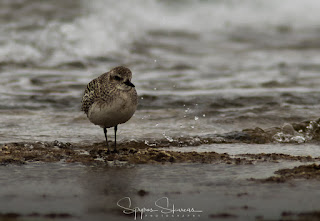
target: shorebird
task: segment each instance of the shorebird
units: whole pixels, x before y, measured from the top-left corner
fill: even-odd
[[[85,112],[88,118],[93,124],[98,125],[103,128],[108,150],[110,152],[108,143],[107,132],[107,128],[114,127],[115,140],[114,147],[114,152],[117,152],[116,147],[116,136],[118,124],[122,124],[128,121],[133,115],[137,107],[138,100],[137,93],[135,89],[135,85],[131,82],[132,72],[128,68],[121,66],[113,68],[108,72],[103,74],[89,82],[84,92],[82,99],[82,105],[81,110]]]

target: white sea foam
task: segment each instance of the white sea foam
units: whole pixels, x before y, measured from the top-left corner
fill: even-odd
[[[2,34],[0,48],[0,62],[31,62],[45,64],[45,62],[51,65],[62,62],[103,56],[107,57],[111,54],[125,56],[130,53],[130,45],[136,41],[143,41],[150,30],[181,31],[192,32],[211,39],[222,39],[218,36],[233,29],[249,28],[259,31],[264,31],[272,30],[276,27],[288,27],[292,29],[313,29],[317,27],[320,19],[320,2],[316,0],[301,1],[297,0],[288,0],[278,1],[274,0],[264,1],[245,0],[239,1],[177,1],[139,0],[134,1],[128,0],[116,1],[94,0],[81,2],[81,13],[72,20],[48,20],[45,28],[34,30],[21,30],[17,27],[23,26],[24,19],[17,19],[18,25],[13,22],[3,24],[0,30]],[[41,25],[46,22],[37,21],[39,17],[35,17],[34,22]],[[28,25],[32,19],[32,13],[28,19]],[[50,8],[55,6],[46,3]]]

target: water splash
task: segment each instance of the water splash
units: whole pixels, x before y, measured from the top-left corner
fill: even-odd
[[[276,133],[273,137],[273,138],[276,142],[283,143],[303,143],[307,140],[306,139],[303,135],[300,135],[294,136],[290,134],[286,134],[282,132],[280,132]]]
[[[318,137],[319,136],[320,126],[320,119],[319,119],[315,121],[310,121],[310,122],[306,127],[305,135],[307,140],[311,140]]]
[[[155,143],[150,143],[149,141],[145,140],[144,144],[151,147],[157,146],[157,144]]]
[[[175,140],[173,138],[169,136],[164,133],[163,132],[163,136],[170,142],[173,142]]]
[[[273,135],[274,142],[275,141],[281,143],[302,143],[310,141],[317,140],[319,137],[320,125],[319,123],[320,119],[314,121],[313,120],[305,122],[303,122],[299,124],[292,124],[294,125],[289,124],[285,124],[280,131]]]

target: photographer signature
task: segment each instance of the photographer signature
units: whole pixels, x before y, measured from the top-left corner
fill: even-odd
[[[201,213],[204,211],[200,210],[196,210],[193,208],[176,208],[174,204],[172,204],[171,208],[169,205],[169,198],[167,197],[162,197],[156,200],[154,204],[155,204],[155,208],[151,207],[150,208],[142,207],[132,207],[131,198],[129,197],[124,197],[117,202],[117,204],[120,208],[124,209],[123,212],[125,214],[134,214],[134,220],[136,220],[138,216],[138,213],[140,213],[140,219],[143,219],[143,215],[147,212],[152,213],[156,212],[164,214],[185,213]]]

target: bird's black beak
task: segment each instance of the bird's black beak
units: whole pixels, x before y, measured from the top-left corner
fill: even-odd
[[[123,83],[129,86],[134,87],[136,86],[133,84],[128,80]]]

